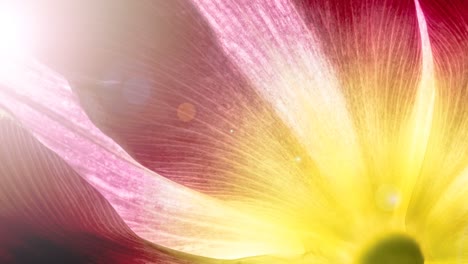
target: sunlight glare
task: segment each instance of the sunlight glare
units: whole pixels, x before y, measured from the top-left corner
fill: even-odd
[[[33,25],[30,20],[31,17],[27,15],[26,10],[19,5],[16,5],[10,2],[4,3],[0,3],[0,70],[2,74],[6,74],[18,66],[17,64],[30,55],[33,41],[32,34],[32,27]]]

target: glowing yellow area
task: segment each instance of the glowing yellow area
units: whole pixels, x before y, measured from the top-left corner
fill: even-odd
[[[438,226],[451,226],[445,220],[449,208],[453,210],[452,216],[466,212],[465,205],[458,204],[448,207],[449,202],[444,203],[440,210],[428,220],[425,215],[431,208],[419,214],[414,212],[414,207],[421,206],[414,201],[418,186],[428,186],[437,175],[423,173],[423,168],[430,173],[432,165],[425,160],[429,145],[438,143],[437,133],[444,129],[438,118],[440,111],[437,107],[440,100],[436,84],[432,51],[425,18],[417,1],[415,1],[420,41],[419,58],[419,77],[415,83],[403,83],[401,87],[395,87],[389,82],[387,87],[401,104],[397,114],[389,112],[385,107],[388,102],[379,86],[379,67],[390,67],[384,64],[368,68],[375,71],[375,76],[361,76],[362,72],[356,71],[344,83],[353,91],[367,91],[377,86],[381,94],[361,93],[343,94],[335,73],[320,55],[314,56],[306,52],[302,53],[300,44],[292,50],[297,52],[289,55],[297,68],[284,63],[285,58],[272,49],[268,64],[279,74],[266,77],[254,71],[247,76],[258,74],[252,80],[288,127],[277,126],[268,115],[245,113],[251,123],[239,129],[245,133],[238,148],[252,144],[258,148],[248,153],[263,153],[249,159],[256,160],[249,169],[254,178],[269,180],[270,189],[262,189],[261,195],[268,195],[276,204],[263,203],[262,210],[253,207],[250,214],[283,227],[283,231],[300,238],[305,252],[299,257],[286,256],[289,260],[252,258],[252,263],[360,263],[359,256],[393,234],[403,234],[420,247],[421,253],[430,263],[443,255],[453,257],[447,263],[455,263],[457,257],[465,259],[466,243],[457,241],[461,238],[447,237],[445,243],[448,248],[445,252],[435,246],[444,234],[431,235]],[[280,135],[282,144],[266,130],[262,130],[262,123],[267,123]],[[249,186],[250,182],[240,177],[232,180],[237,186]],[[452,195],[447,199],[467,203],[462,198]],[[299,142],[289,141],[288,137],[292,132]],[[261,197],[245,187],[245,194]],[[282,189],[287,194],[274,201]],[[465,192],[457,190],[456,194],[467,197]],[[436,155],[443,155],[444,149],[438,149]],[[434,229],[423,226],[429,222]],[[245,168],[237,167],[240,175]],[[457,221],[462,222],[464,216],[459,216]],[[398,94],[399,88],[407,93]],[[362,154],[366,150],[372,150],[366,155]],[[236,206],[241,207],[240,201],[236,201]],[[300,248],[291,244],[291,249]],[[322,73],[318,79],[317,72]]]

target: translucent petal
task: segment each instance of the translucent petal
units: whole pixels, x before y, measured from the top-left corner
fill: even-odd
[[[0,159],[2,163],[0,167],[0,235],[0,262],[5,263],[140,263],[154,262],[170,264],[183,263],[211,263],[201,258],[188,258],[186,254],[181,254],[152,245],[138,237],[129,229],[107,201],[62,160],[54,153],[41,144],[16,123],[10,120],[2,119],[0,123]]]
[[[66,82],[54,73],[38,64],[31,63],[13,74],[2,78],[3,85],[0,91],[0,104],[36,135],[39,140],[58,154],[103,195],[134,232],[143,238],[158,244],[190,253],[223,258],[229,258],[270,253],[283,254],[293,254],[303,249],[299,241],[293,238],[287,229],[264,219],[252,212],[246,213],[224,203],[174,183],[143,167],[134,160],[114,142],[99,131],[88,119],[81,109]]]

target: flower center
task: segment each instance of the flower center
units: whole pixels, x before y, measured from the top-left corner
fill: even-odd
[[[363,256],[360,262],[362,264],[423,264],[424,260],[423,255],[420,249],[418,244],[412,239],[403,235],[393,235],[391,236],[379,241],[371,247],[369,249]]]

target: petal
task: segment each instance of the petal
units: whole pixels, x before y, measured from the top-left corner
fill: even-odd
[[[361,211],[362,219],[356,223],[357,239],[364,240],[372,240],[377,234],[391,230],[407,231],[405,220],[413,190],[421,170],[433,127],[437,92],[434,86],[432,53],[423,14],[417,1],[331,1],[299,0],[296,3],[310,30],[316,34],[321,41],[321,46],[335,72],[346,100],[362,151],[364,168],[359,176],[369,179],[371,188],[359,189],[370,193],[364,194],[359,193],[371,210]],[[348,198],[357,192],[341,193],[341,198],[347,203]]]
[[[466,73],[468,66],[467,54],[468,46],[468,8],[463,1],[453,1],[448,5],[442,1],[421,1],[422,8],[426,15],[435,63],[434,74],[439,95],[435,118],[436,126],[431,136],[431,140],[425,159],[425,163],[412,200],[412,211],[408,218],[408,222],[412,224],[418,231],[424,234],[423,239],[428,242],[426,246],[434,261],[450,263],[466,263],[468,259],[468,209],[467,205],[468,193],[467,182],[468,147],[466,143],[468,119],[465,103],[468,79]],[[423,233],[422,230],[431,230]]]
[[[367,175],[371,178],[374,199],[377,210],[385,212],[384,217],[393,212],[399,226],[403,226],[410,202],[432,140],[432,133],[438,126],[435,120],[438,93],[435,84],[433,54],[427,29],[425,13],[421,9],[418,1],[364,1],[344,3],[338,1],[322,6],[318,0],[298,1],[298,5],[306,8],[305,16],[309,26],[319,34],[324,43],[324,50],[337,70],[354,118],[363,149]]]
[[[222,47],[229,59],[238,65],[261,95],[273,106],[275,111],[293,132],[316,165],[319,171],[324,174],[336,193],[349,193],[358,187],[364,189],[369,186],[364,177],[355,177],[362,172],[362,165],[361,155],[353,125],[335,72],[321,50],[320,40],[306,27],[291,1],[284,0],[270,1],[222,1],[194,0],[197,6],[213,28]],[[347,203],[353,209],[361,209],[360,201],[354,201],[364,196],[350,196]],[[321,175],[311,175],[311,177],[318,177]]]
[[[318,1],[308,1],[299,4],[308,7],[304,15],[317,30],[325,44],[325,50],[338,69],[356,122],[360,138],[364,146],[365,160],[374,186],[377,209],[393,212],[393,220],[388,224],[388,212],[372,222],[372,217],[367,217],[362,222],[364,226],[362,233],[372,237],[375,229],[379,232],[391,229],[395,229],[410,233],[425,245],[429,261],[440,255],[454,262],[456,256],[466,251],[466,242],[460,242],[463,237],[462,225],[452,226],[454,218],[459,224],[466,223],[465,197],[458,192],[458,196],[449,195],[445,203],[435,212],[429,214],[445,189],[436,183],[448,183],[447,173],[440,160],[445,160],[446,153],[450,155],[451,150],[444,144],[451,140],[452,135],[439,132],[445,131],[447,122],[442,117],[444,102],[444,89],[437,78],[437,45],[432,42],[435,32],[431,30],[431,13],[417,1],[364,1],[345,3],[339,2],[320,5]],[[467,157],[463,156],[451,156],[451,160]],[[460,147],[466,151],[466,144]],[[447,203],[452,198],[453,204]]]
[[[184,255],[155,247],[137,237],[124,223],[106,200],[54,153],[47,149],[11,120],[0,119],[0,159],[3,163],[0,167],[0,178],[2,182],[0,188],[0,262],[5,263],[140,263],[144,262],[171,263],[209,263],[196,259],[192,262]]]
[[[300,0],[296,3],[301,8],[309,29],[319,36],[322,48],[336,72],[345,95],[357,129],[359,140],[362,145],[367,172],[375,185],[381,182],[393,183],[399,178],[398,173],[391,170],[395,162],[400,162],[402,153],[394,149],[401,144],[397,141],[403,136],[401,127],[407,122],[414,107],[422,69],[422,50],[416,10],[414,1],[330,1],[326,4],[317,0]]]
[[[105,197],[132,230],[143,238],[161,245],[191,253],[222,258],[230,258],[271,253],[280,254],[300,253],[302,246],[298,238],[293,238],[287,229],[274,223],[263,220],[261,212],[244,212],[221,202],[176,184],[141,166],[111,140],[94,127],[81,109],[66,82],[48,69],[36,63],[30,63],[0,78],[4,85],[0,90],[0,105],[6,109],[26,127],[31,130],[40,141],[59,155]]]
[[[420,43],[422,60],[421,61],[422,67],[416,95],[412,111],[403,128],[402,151],[402,155],[405,160],[401,167],[401,174],[404,179],[401,185],[402,193],[406,194],[401,203],[399,209],[399,213],[406,215],[411,199],[423,166],[424,164],[431,133],[433,130],[438,128],[434,119],[434,113],[436,110],[436,96],[437,92],[435,84],[433,55],[428,33],[426,19],[418,1],[415,1],[420,37]]]
[[[434,260],[440,260],[453,259],[455,255],[459,262],[468,261],[468,187],[468,167],[452,181],[448,187],[444,188],[444,192],[435,203],[433,203],[424,225],[420,226],[425,230],[430,230],[422,234],[422,241],[425,241],[425,245],[428,257],[427,259]]]
[[[435,81],[438,92],[438,98],[433,130],[419,181],[417,185],[413,199],[413,221],[418,221],[418,217],[425,219],[434,205],[446,191],[449,186],[458,178],[468,164],[468,147],[466,143],[468,119],[465,103],[467,88],[467,77],[466,72],[468,68],[467,52],[468,48],[468,22],[466,16],[468,12],[466,4],[461,1],[453,1],[449,6],[442,1],[421,1],[421,7],[425,14],[428,25],[428,31],[433,52],[435,66],[434,71]]]
[[[260,94],[273,106],[274,110],[298,139],[309,157],[313,160],[318,172],[307,170],[302,173],[313,179],[329,184],[327,190],[332,197],[338,197],[341,201],[336,212],[347,219],[348,224],[357,222],[360,215],[367,214],[372,207],[368,201],[372,199],[369,178],[361,176],[365,173],[365,166],[359,140],[349,108],[345,101],[345,96],[337,72],[323,50],[324,44],[315,31],[307,26],[291,1],[210,1],[200,0],[195,2],[214,30],[221,45],[230,60],[235,62]],[[356,189],[361,189],[360,195],[353,195]],[[325,212],[315,209],[314,214]]]
[[[326,93],[314,89],[313,93],[303,92],[307,97],[299,106],[307,108],[294,128],[301,129],[301,139],[290,130],[295,122],[293,112],[278,114],[275,109],[277,105],[272,96],[265,98],[269,92],[279,91],[288,108],[297,104],[288,94],[286,84],[275,81],[274,89],[264,90],[268,86],[262,85],[258,91],[253,86],[259,85],[259,78],[266,78],[280,69],[274,69],[279,63],[270,66],[264,63],[254,66],[259,73],[253,77],[250,72],[240,71],[248,68],[224,54],[225,50],[198,12],[191,7],[171,8],[164,18],[156,17],[157,8],[142,5],[141,20],[132,20],[120,28],[127,29],[118,36],[106,36],[106,43],[96,43],[93,53],[98,55],[87,62],[87,67],[68,71],[68,75],[73,82],[73,90],[79,94],[82,103],[96,125],[115,140],[140,163],[165,177],[249,211],[252,214],[260,214],[291,230],[301,241],[317,240],[321,232],[329,234],[335,239],[338,233],[350,232],[336,214],[345,211],[342,215],[351,218],[356,212],[354,203],[338,204],[330,194],[342,189],[353,190],[360,184],[360,178],[346,177],[339,181],[332,177],[347,169],[354,175],[359,165],[359,155],[355,155],[353,132],[343,105],[337,106],[328,101]],[[307,65],[307,58],[298,58],[304,65],[289,69],[288,75],[299,74],[308,82],[317,82],[317,77],[309,81],[306,76],[315,65]],[[152,25],[170,27],[162,32],[175,32],[173,36],[154,31]],[[245,45],[259,33],[249,26],[248,41],[238,42]],[[273,19],[277,7],[272,6],[265,15]],[[165,47],[154,40],[164,38],[172,44]],[[284,19],[298,20],[299,16],[291,11]],[[342,154],[336,151],[336,145],[346,145],[349,141],[352,147],[343,147]],[[330,91],[341,102],[339,93],[333,86]],[[306,135],[303,129],[316,130],[318,134]],[[124,48],[117,49],[109,43],[120,43]],[[331,118],[332,109],[339,108],[339,113]],[[236,23],[231,34],[242,29]],[[333,161],[343,163],[342,167],[332,166]],[[311,124],[303,123],[313,113]],[[307,36],[298,45],[306,46]],[[308,98],[318,105],[310,107]],[[238,19],[243,19],[242,12],[237,12]],[[331,223],[329,227],[322,228],[324,222]],[[244,7],[250,10],[251,4],[246,3]],[[302,75],[303,66],[309,71]],[[296,28],[298,34],[305,28]],[[314,146],[318,151],[308,152]],[[266,28],[265,21],[258,21]],[[268,38],[264,33],[258,37]],[[269,72],[261,72],[262,67]]]

